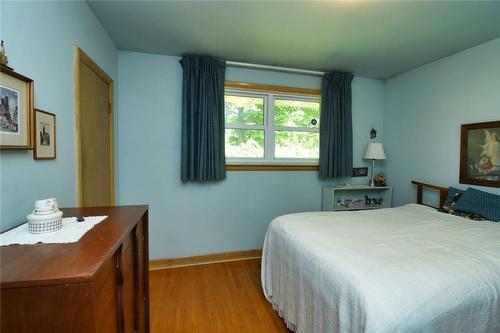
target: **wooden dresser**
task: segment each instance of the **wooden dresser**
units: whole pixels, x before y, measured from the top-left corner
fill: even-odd
[[[5,333],[49,333],[92,332],[119,333],[123,332],[144,333],[149,332],[148,234],[148,206],[123,206],[118,207],[84,208],[63,208],[64,216],[89,216],[108,215],[107,219],[98,224],[75,243],[65,244],[12,245],[0,247],[1,264],[0,277],[1,287],[0,332]]]

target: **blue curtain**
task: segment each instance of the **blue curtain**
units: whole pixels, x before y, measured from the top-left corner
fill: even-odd
[[[224,95],[225,61],[206,56],[184,55],[180,61],[183,71],[182,127],[181,177],[182,181],[211,181],[225,179],[226,175],[225,165],[224,112]]]
[[[352,175],[353,155],[352,130],[351,97],[351,84],[353,77],[351,73],[335,72],[325,73],[322,80],[321,98],[320,135],[319,176],[324,178],[331,177],[346,177]]]

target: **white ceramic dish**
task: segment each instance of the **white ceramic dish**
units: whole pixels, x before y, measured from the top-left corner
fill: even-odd
[[[62,229],[62,219],[63,211],[53,211],[49,214],[43,214],[35,213],[27,215],[29,230],[32,233],[44,233],[53,232]]]

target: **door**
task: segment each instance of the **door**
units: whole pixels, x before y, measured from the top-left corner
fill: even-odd
[[[77,148],[77,189],[78,203],[81,207],[104,206],[114,205],[113,134],[113,80],[88,56],[80,48],[76,47],[75,52],[75,105]]]

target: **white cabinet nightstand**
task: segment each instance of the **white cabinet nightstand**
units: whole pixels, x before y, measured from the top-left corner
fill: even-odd
[[[323,190],[322,211],[337,211],[358,210],[362,210],[384,208],[390,208],[392,205],[392,188],[387,186],[383,187],[374,187],[363,185],[350,185],[346,186],[324,186]]]

